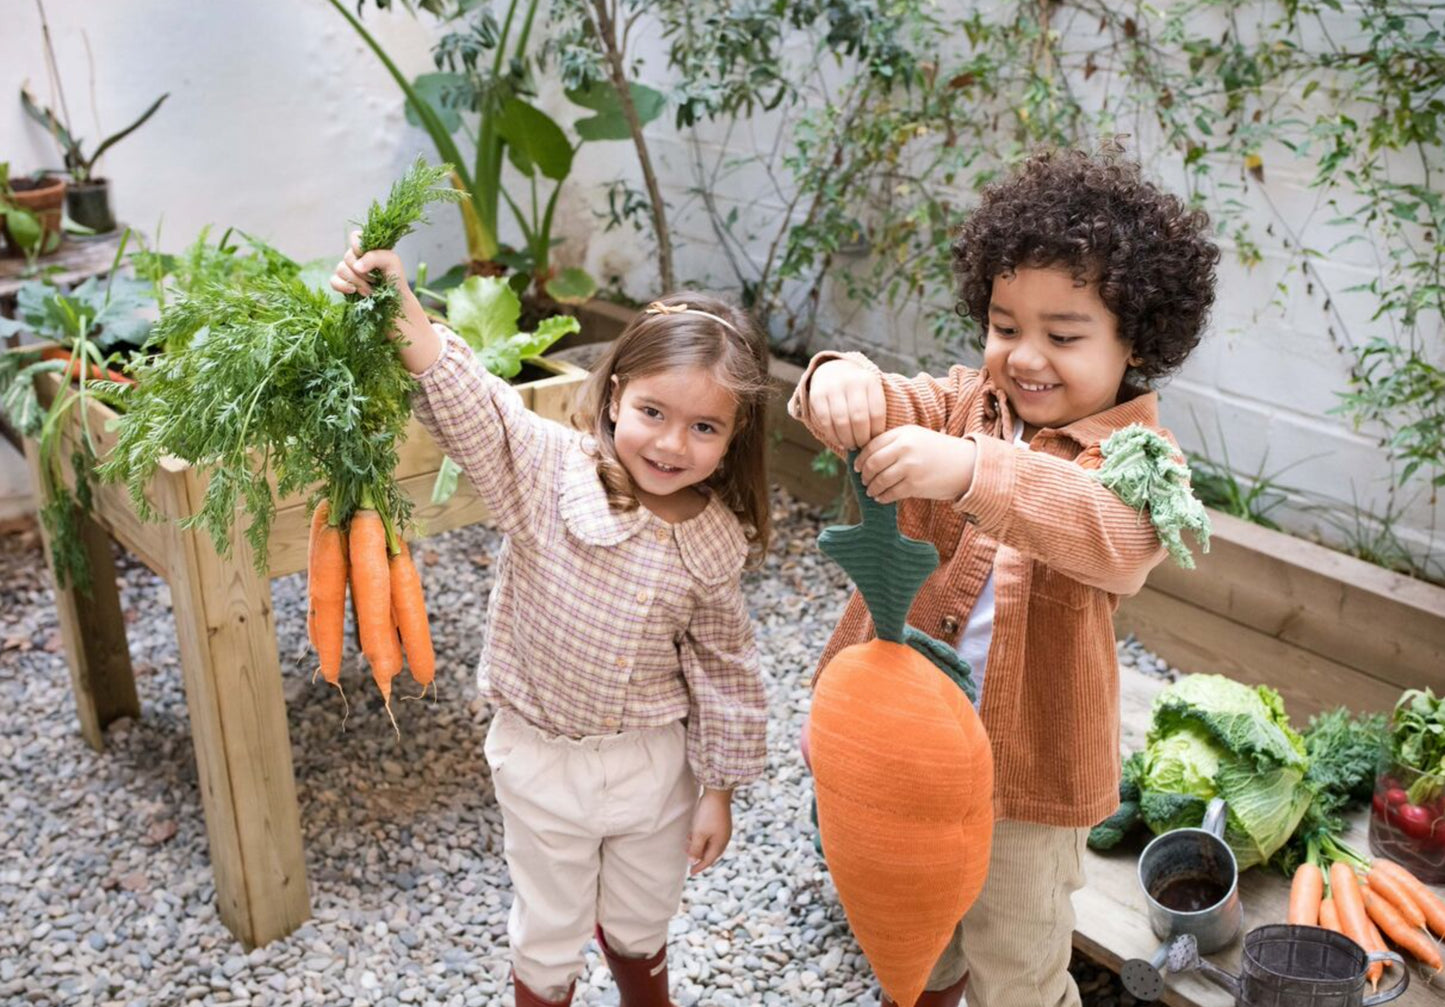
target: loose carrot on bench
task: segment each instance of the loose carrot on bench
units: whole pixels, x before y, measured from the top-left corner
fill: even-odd
[[[1287,923],[1295,925],[1316,926],[1319,920],[1319,913],[1323,890],[1323,873],[1316,864],[1307,861],[1300,864],[1293,877],[1288,904]]]
[[[1436,936],[1445,937],[1445,903],[1404,867],[1386,859],[1376,859],[1373,863],[1374,868],[1400,884],[1420,908],[1425,918],[1425,924]]]
[[[1377,945],[1371,934],[1369,918],[1366,912],[1360,887],[1352,865],[1343,861],[1335,861],[1330,868],[1329,877],[1332,894],[1344,934],[1368,952],[1383,950],[1383,944]],[[1383,971],[1383,964],[1375,961],[1366,972],[1373,987],[1377,988],[1379,979]]]
[[[1369,888],[1362,890],[1364,904],[1368,914],[1383,934],[1422,963],[1433,968],[1437,974],[1442,970],[1442,959],[1432,940],[1421,930],[1410,926],[1393,905]]]
[[[1405,888],[1387,873],[1378,869],[1379,861],[1375,861],[1366,875],[1367,887],[1393,906],[1411,927],[1422,928],[1426,925],[1424,911]]]

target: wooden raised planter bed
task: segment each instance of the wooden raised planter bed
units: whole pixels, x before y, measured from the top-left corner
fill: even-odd
[[[1184,671],[1219,673],[1248,684],[1268,684],[1280,690],[1292,718],[1301,723],[1322,709],[1344,704],[1356,710],[1390,710],[1404,688],[1431,686],[1438,694],[1445,690],[1445,588],[1400,575],[1308,541],[1211,511],[1214,532],[1210,554],[1196,556],[1198,569],[1186,572],[1167,560],[1152,572],[1143,592],[1122,602],[1115,621],[1120,636],[1131,631],[1145,646]]]
[[[169,583],[220,916],[248,949],[286,935],[311,915],[269,580],[304,570],[309,524],[303,493],[279,501],[269,541],[268,577],[257,576],[241,513],[230,556],[220,557],[204,530],[184,531],[177,522],[197,510],[205,489],[205,476],[178,460],[168,460],[152,482],[146,497],[167,520],[147,524],[138,519],[123,485],[95,486],[92,516],[82,521],[82,533],[93,575],[92,595],[56,589],[57,609],[83,736],[97,750],[103,749],[103,729],[111,721],[140,714],[116,585],[110,538],[120,543]],[[415,504],[414,517],[422,533],[432,534],[485,520],[488,512],[463,476],[452,499],[440,507],[430,504],[430,492],[444,453],[413,419],[399,453],[398,479]],[[525,401],[539,415],[565,422],[586,372],[566,363],[535,361],[548,376],[517,386]],[[116,413],[88,398],[89,424],[101,458],[116,440],[105,425]],[[78,442],[80,417],[71,411],[60,454],[67,458]],[[59,389],[58,376],[47,373],[38,384],[42,402],[50,402]],[[35,442],[26,440],[25,452],[37,492],[41,486]]]

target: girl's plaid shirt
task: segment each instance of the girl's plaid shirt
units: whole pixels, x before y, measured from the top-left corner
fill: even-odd
[[[438,326],[445,345],[440,358],[419,377],[420,389],[411,402],[418,419],[463,471],[506,537],[488,607],[488,627],[477,678],[484,695],[495,704],[507,705],[543,731],[569,737],[604,735],[687,720],[687,755],[697,779],[706,787],[731,788],[760,777],[764,765],[766,705],[754,637],[740,585],[749,545],[737,518],[715,496],[698,517],[671,525],[642,507],[622,512],[610,508],[584,435],[529,412],[514,389],[479,366],[465,341]]]

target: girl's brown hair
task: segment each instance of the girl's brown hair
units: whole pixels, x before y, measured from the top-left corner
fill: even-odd
[[[770,393],[767,342],[746,313],[716,298],[698,293],[673,293],[654,302],[628,325],[586,380],[579,411],[572,417],[573,425],[594,437],[598,472],[614,509],[630,510],[639,506],[630,477],[618,459],[610,410],[615,376],[619,395],[629,381],[671,369],[701,367],[737,400],[736,424],[721,464],[704,484],[740,519],[750,544],[750,564],[760,563],[770,540],[770,510],[766,458],[766,408]]]

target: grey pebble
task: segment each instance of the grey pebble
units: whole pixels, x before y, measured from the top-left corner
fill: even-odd
[[[392,704],[402,736],[398,743],[349,634],[342,674],[351,708],[345,730],[337,692],[309,682],[304,574],[278,578],[270,584],[313,916],[289,935],[248,952],[220,922],[168,587],[132,556],[117,552],[117,585],[144,715],[111,723],[99,756],[80,741],[64,656],[44,647],[59,631],[49,577],[38,544],[0,535],[0,599],[8,636],[32,642],[31,648],[0,651],[0,701],[28,712],[0,742],[0,845],[30,854],[0,866],[0,904],[11,938],[0,937],[0,1001],[45,1004],[242,1003],[257,1007],[344,1003],[373,1006],[500,1007],[511,1000],[506,932],[511,895],[501,851],[502,831],[481,746],[491,713],[476,698],[474,674],[501,539],[475,525],[429,538],[415,550],[426,587],[438,664],[438,702]],[[673,999],[679,1007],[794,1007],[799,1004],[876,1006],[876,986],[812,844],[811,785],[795,743],[811,701],[809,674],[848,598],[846,579],[815,549],[823,515],[779,496],[774,505],[775,546],[761,570],[746,574],[744,588],[754,618],[770,709],[767,776],[734,801],[734,837],[724,860],[686,883],[681,910],[670,924]],[[577,1007],[616,1005],[617,991],[596,950],[591,948]],[[1119,662],[1166,676],[1178,673],[1131,640],[1120,641]],[[1103,979],[1091,997],[1121,997],[1112,973],[1080,958],[1074,973]],[[176,834],[152,846],[145,839],[147,828],[174,821]]]

